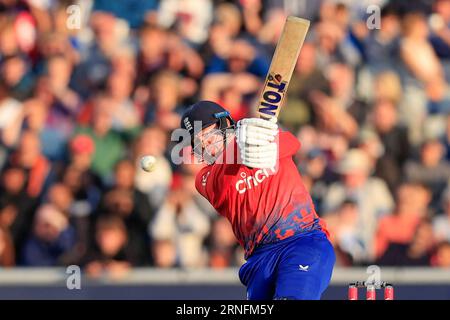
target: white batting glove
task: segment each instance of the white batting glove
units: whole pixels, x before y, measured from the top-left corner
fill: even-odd
[[[267,120],[256,118],[247,118],[238,121],[236,135],[242,161],[243,164],[249,167],[256,168],[273,168],[276,164],[278,153],[278,149],[275,140],[278,133],[278,126],[276,123],[276,118],[272,118],[275,120]]]

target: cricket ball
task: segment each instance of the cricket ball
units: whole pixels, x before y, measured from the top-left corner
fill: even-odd
[[[155,156],[147,155],[141,158],[140,163],[141,167],[144,171],[149,172],[153,171],[155,166],[156,160]]]

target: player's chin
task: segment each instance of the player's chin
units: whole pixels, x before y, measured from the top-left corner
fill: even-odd
[[[221,150],[218,150],[220,149],[216,146],[211,146],[209,150],[209,154],[213,157],[216,157],[218,154],[219,156],[219,154]]]

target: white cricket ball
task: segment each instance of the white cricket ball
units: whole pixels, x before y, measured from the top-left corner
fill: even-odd
[[[145,155],[147,156],[143,156],[140,161],[141,168],[145,171],[150,172],[154,169],[156,161],[156,159],[155,157],[150,155]]]

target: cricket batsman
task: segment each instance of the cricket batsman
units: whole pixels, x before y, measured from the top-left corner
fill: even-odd
[[[281,300],[292,299],[313,300],[320,299],[330,281],[335,260],[334,251],[324,224],[315,211],[311,198],[303,183],[292,157],[300,149],[300,143],[291,133],[279,130],[276,121],[254,118],[242,119],[235,124],[228,111],[216,103],[209,101],[200,101],[188,108],[182,116],[181,127],[189,132],[191,146],[195,155],[207,164],[196,176],[196,188],[212,205],[218,212],[230,221],[233,231],[239,242],[244,247],[246,263],[240,268],[239,275],[241,281],[247,288],[247,299],[252,300]]]

